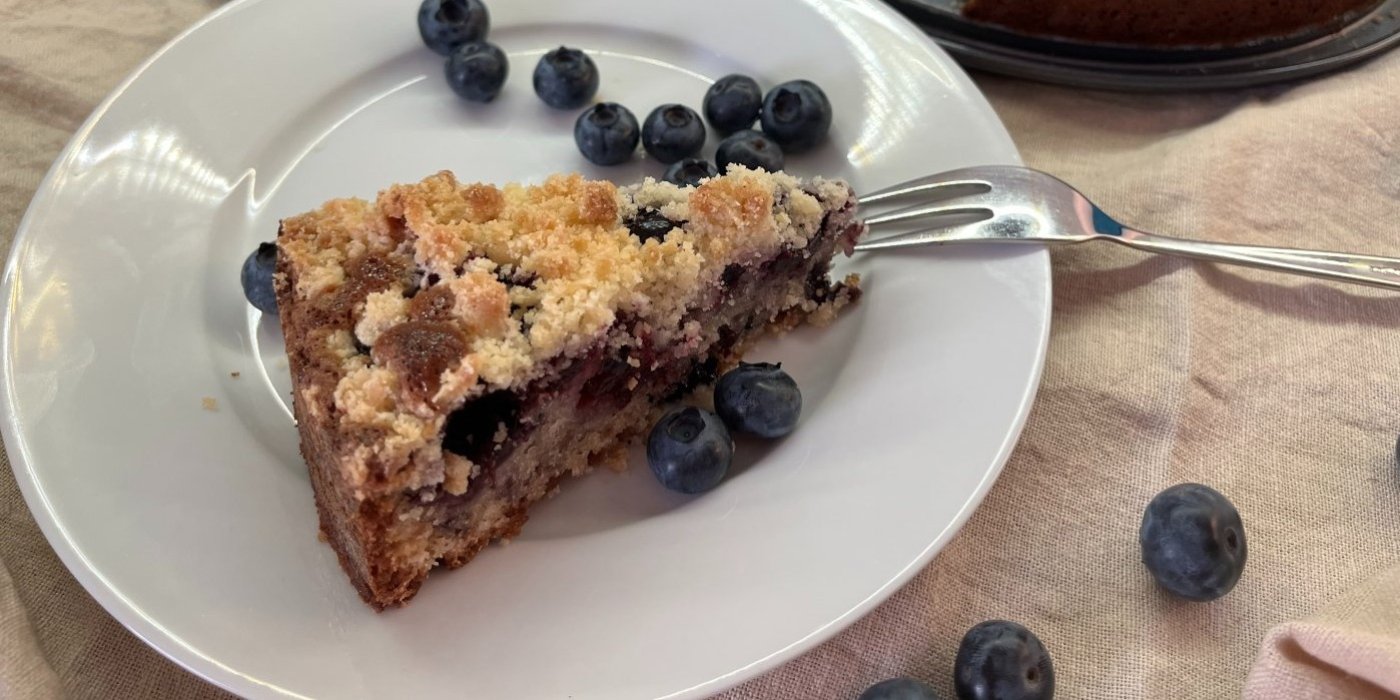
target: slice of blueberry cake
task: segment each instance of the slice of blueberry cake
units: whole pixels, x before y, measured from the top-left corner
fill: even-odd
[[[646,432],[666,405],[712,379],[759,336],[809,320],[824,324],[859,294],[853,278],[834,284],[827,275],[835,252],[848,252],[865,229],[856,217],[854,196],[846,183],[737,169],[692,188],[651,181],[624,189],[574,176],[554,176],[539,186],[461,184],[448,171],[382,192],[374,203],[348,198],[281,222],[276,288],[293,380],[295,412],[323,531],[362,598],[377,610],[409,601],[435,565],[462,566],[488,543],[518,534],[531,504],[550,494],[564,478],[598,465],[623,466],[627,443]]]

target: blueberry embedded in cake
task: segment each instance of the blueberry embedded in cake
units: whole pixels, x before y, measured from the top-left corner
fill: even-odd
[[[628,188],[559,175],[538,186],[461,184],[448,172],[383,191],[374,203],[347,198],[283,221],[278,237],[277,295],[294,384],[294,406],[323,531],[363,599],[378,610],[408,601],[437,564],[460,567],[490,542],[518,534],[530,507],[569,477],[599,465],[622,466],[627,445],[650,428],[669,402],[712,380],[760,336],[808,321],[824,324],[859,295],[853,278],[833,283],[827,274],[834,254],[849,250],[863,232],[848,185],[737,168],[693,188],[652,181]]]

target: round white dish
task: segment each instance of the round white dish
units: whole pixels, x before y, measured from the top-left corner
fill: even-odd
[[[845,177],[862,192],[939,170],[1019,159],[998,119],[963,73],[918,30],[883,4],[864,0],[713,0],[703,4],[634,0],[514,0],[493,2],[493,39],[513,60],[502,99],[483,107],[458,102],[441,78],[441,59],[420,45],[412,4],[368,0],[240,1],[226,6],[158,52],[93,114],[48,174],[21,226],[5,273],[1,399],[5,443],[26,500],[55,550],[89,592],[130,629],[172,659],[233,692],[252,697],[689,698],[717,692],[797,655],[866,613],[926,564],[967,518],[1004,464],[1027,415],[1042,364],[1049,323],[1049,264],[1043,249],[948,249],[858,257],[842,265],[865,276],[866,298],[828,330],[804,329],[753,354],[783,362],[805,390],[805,414],[796,434],[770,445],[742,443],[736,471],[717,490],[697,498],[673,497],[657,485],[637,453],[627,474],[600,473],[567,484],[559,497],[540,506],[516,542],[488,550],[463,570],[435,574],[408,608],[376,614],[360,601],[317,532],[315,509],[286,402],[289,380],[277,325],[244,304],[236,275],[246,253],[275,234],[278,219],[339,196],[372,196],[385,185],[452,168],[465,180],[531,181],[568,169],[625,183],[662,170],[646,158],[613,170],[590,167],[571,144],[572,112],[551,111],[534,97],[528,77],[539,54],[563,42],[592,52],[604,76],[600,99],[620,101],[642,116],[654,105],[675,100],[698,107],[707,81],[737,70],[767,85],[802,76],[824,85],[837,110],[830,144],[788,163],[794,174]]]

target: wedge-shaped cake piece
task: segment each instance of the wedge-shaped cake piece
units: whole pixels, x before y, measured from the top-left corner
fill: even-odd
[[[758,337],[808,320],[823,323],[858,295],[854,278],[834,284],[827,276],[834,253],[849,250],[864,231],[847,184],[738,169],[691,189],[650,181],[627,189],[574,176],[556,176],[537,186],[462,184],[449,172],[384,190],[374,203],[348,198],[281,222],[276,291],[293,380],[295,412],[324,536],[364,600],[378,610],[408,601],[435,565],[462,566],[491,541],[517,535],[530,507],[568,477],[598,465],[622,466],[628,443],[646,432],[665,406],[712,379]]]

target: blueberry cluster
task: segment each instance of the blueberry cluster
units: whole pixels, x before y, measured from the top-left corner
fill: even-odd
[[[765,95],[754,78],[736,74],[723,77],[710,86],[702,101],[703,118],[694,109],[680,104],[665,104],[654,108],[640,125],[630,111],[614,102],[595,106],[581,115],[574,132],[581,153],[591,162],[609,166],[630,160],[638,144],[654,159],[668,166],[662,179],[683,186],[691,186],[725,171],[731,163],[774,172],[784,169],[786,154],[806,151],[821,143],[829,131],[832,119],[832,107],[825,93],[815,83],[805,80],[790,81],[774,88]],[[699,157],[706,140],[705,121],[722,137],[712,162]]]
[[[490,13],[482,0],[422,0],[418,15],[418,27],[425,45],[435,52],[447,57],[444,69],[448,84],[459,97],[474,102],[490,102],[498,96],[507,78],[509,66],[507,56],[500,48],[486,40],[490,27]]]
[[[682,104],[666,104],[654,108],[641,123],[630,109],[612,101],[589,106],[575,121],[574,138],[581,155],[594,164],[609,166],[630,161],[639,145],[654,159],[668,166],[662,179],[683,186],[691,186],[725,171],[731,163],[774,172],[784,169],[785,155],[807,151],[826,139],[833,118],[829,97],[814,83],[803,79],[786,82],[765,93],[752,77],[734,74],[714,82],[703,97],[702,115]],[[465,100],[490,103],[501,93],[510,69],[506,53],[487,40],[491,15],[482,0],[422,0],[417,21],[424,44],[447,59],[444,73],[452,90]],[[581,50],[561,46],[541,56],[533,74],[533,87],[538,97],[551,108],[570,110],[586,107],[597,94],[601,78],[595,62]],[[699,157],[707,137],[705,121],[722,137],[712,162]]]
[[[422,0],[418,15],[419,31],[425,45],[436,53],[447,57],[445,73],[448,84],[459,97],[474,102],[491,102],[499,96],[509,72],[509,59],[500,47],[486,40],[490,27],[490,12],[481,0]],[[596,94],[599,84],[599,73],[591,58],[576,49],[561,47],[545,54],[536,66],[533,82],[536,93],[549,106],[559,109],[575,109],[588,103]]]
[[[777,364],[761,363],[741,363],[739,367],[723,375],[716,385],[714,395],[715,413],[693,407],[678,408],[668,413],[653,427],[647,442],[647,458],[651,469],[662,485],[669,489],[688,494],[704,493],[718,485],[730,468],[734,447],[731,430],[769,439],[785,436],[795,429],[802,407],[801,392],[792,377]]]

